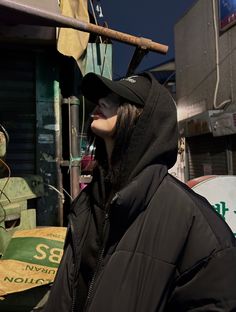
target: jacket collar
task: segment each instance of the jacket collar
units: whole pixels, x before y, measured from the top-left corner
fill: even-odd
[[[112,209],[111,213],[115,220],[116,218],[124,221],[126,220],[129,222],[135,218],[139,213],[146,209],[155,192],[168,172],[167,167],[162,165],[157,164],[146,167],[133,181],[131,181],[128,185],[118,192],[116,194],[113,198],[111,202]]]

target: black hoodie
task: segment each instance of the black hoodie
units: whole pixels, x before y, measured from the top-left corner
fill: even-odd
[[[89,186],[84,189],[74,203],[69,218],[68,232],[65,244],[65,251],[45,311],[133,312],[176,311],[236,311],[236,257],[235,238],[227,225],[206,200],[168,174],[168,170],[175,162],[177,150],[177,127],[175,103],[166,89],[159,84],[152,75],[147,74],[152,82],[149,95],[140,118],[133,133],[121,173],[121,188],[110,202],[103,205],[101,175],[97,175]]]
[[[145,168],[153,164],[162,164],[170,168],[176,163],[177,149],[178,130],[177,123],[177,112],[175,103],[167,89],[160,85],[156,79],[149,73],[144,73],[151,81],[150,91],[142,113],[135,128],[131,137],[130,144],[127,150],[126,156],[126,160],[123,164],[122,170],[124,183],[122,184],[127,184]]]

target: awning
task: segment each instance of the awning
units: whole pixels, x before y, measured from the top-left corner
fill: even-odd
[[[93,24],[80,21],[76,19],[64,16],[60,13],[57,5],[57,1],[41,0],[0,0],[0,22],[6,24],[17,24],[36,25],[56,27],[67,28],[71,28],[86,32],[94,33],[99,35],[135,46],[138,46],[145,49],[163,54],[166,54],[168,50],[168,46],[155,42],[149,39],[137,37],[114,30]]]
[[[57,0],[26,0],[8,1],[10,0],[4,1],[0,0],[0,23],[7,25],[13,25],[22,24],[29,25],[52,26],[57,26],[54,21],[50,20],[50,18],[47,18],[47,13],[55,15],[61,15]]]

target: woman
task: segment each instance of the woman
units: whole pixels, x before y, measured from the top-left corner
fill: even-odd
[[[92,182],[83,190],[74,202],[70,215],[64,253],[45,311],[133,312],[172,311],[236,311],[236,257],[235,238],[227,225],[206,200],[167,173],[176,161],[178,132],[175,103],[166,89],[160,85],[150,73],[134,76],[118,81],[112,81],[100,76],[90,73],[83,78],[82,89],[84,96],[96,104],[91,123],[91,140],[95,140],[97,165],[94,170]]]

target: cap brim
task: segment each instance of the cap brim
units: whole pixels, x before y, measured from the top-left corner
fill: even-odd
[[[124,84],[122,81],[114,81],[102,76],[100,76],[94,73],[89,73],[84,76],[84,77],[82,81],[82,85],[81,87],[82,93],[85,97],[86,98],[95,104],[97,103],[98,99],[103,97],[107,95],[108,93],[113,92],[120,96],[120,97],[138,105],[143,106],[143,104],[141,100],[128,88]]]
[[[89,73],[83,77],[81,88],[82,92],[82,93],[85,97],[87,99],[96,104],[99,98],[106,96],[109,92],[113,91],[113,81],[106,78],[102,76],[99,76],[94,73]]]

